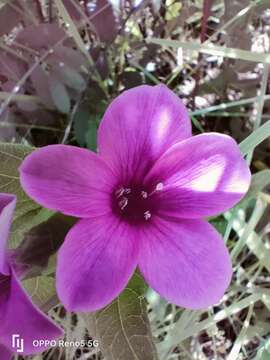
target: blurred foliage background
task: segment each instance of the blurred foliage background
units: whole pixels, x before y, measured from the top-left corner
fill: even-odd
[[[18,261],[30,270],[24,284],[33,300],[65,328],[67,340],[100,339],[99,348],[54,348],[32,359],[52,359],[179,360],[270,360],[270,198],[269,194],[270,174],[270,97],[269,78],[270,56],[269,50],[270,0],[95,0],[0,0],[0,191],[17,193],[18,203],[10,245],[14,250]],[[34,147],[57,143],[72,144],[96,150],[96,132],[104,111],[111,100],[124,90],[142,84],[157,84],[161,82],[165,84],[181,97],[189,110],[193,125],[193,134],[214,131],[228,134],[235,138],[252,169],[253,177],[250,192],[234,209],[210,221],[221,233],[230,250],[234,268],[233,281],[222,301],[214,307],[201,311],[184,310],[168,304],[150,289],[146,289],[140,275],[136,274],[129,285],[112,306],[96,314],[69,314],[59,305],[54,287],[55,254],[74,220],[46,211],[28,199],[20,187],[17,169],[25,155]]]

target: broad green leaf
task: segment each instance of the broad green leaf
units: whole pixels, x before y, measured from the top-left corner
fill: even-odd
[[[85,316],[90,335],[99,340],[101,349],[106,359],[111,360],[115,359],[120,360],[142,360],[156,360],[158,359],[153,339],[151,333],[147,312],[145,300],[143,295],[145,291],[145,284],[139,274],[135,273],[125,290],[112,303],[102,310]]]
[[[209,221],[222,236],[224,235],[226,228],[227,224],[227,220],[221,215],[220,216],[210,219]]]
[[[36,305],[44,311],[49,311],[53,307],[58,304],[59,301],[57,297],[55,286],[55,282],[54,278],[46,276],[37,276],[37,277],[29,279],[23,281],[23,286],[28,294]]]
[[[55,105],[57,109],[61,112],[65,114],[69,113],[71,107],[71,103],[69,95],[64,84],[57,79],[58,78],[54,77],[50,79],[50,89],[52,98]]]
[[[105,104],[103,103],[99,93],[92,95],[87,97],[87,103],[86,101],[79,106],[76,113],[74,117],[74,127],[76,139],[82,147],[86,146],[90,149],[94,151],[96,150],[97,142],[97,131],[98,125],[103,115],[105,108]],[[98,104],[94,106],[93,104]]]
[[[91,115],[90,110],[89,108],[83,105],[81,106],[80,106],[74,117],[74,127],[76,139],[80,146],[84,147],[87,144],[86,135],[88,131],[89,125],[89,119],[91,119]]]
[[[86,139],[87,147],[91,150],[95,151],[97,148],[97,125],[96,121],[93,120],[88,122],[88,129],[86,135]]]
[[[20,216],[14,218],[10,235],[10,239],[9,241],[10,247],[14,248],[18,246],[22,240],[24,236],[24,234],[30,230],[32,228],[45,221],[53,215],[54,213],[46,209],[44,209],[40,207],[37,208],[32,210]]]
[[[78,91],[82,91],[86,88],[86,83],[84,79],[79,73],[79,72],[74,70],[74,69],[64,64],[62,65],[64,66],[59,66],[58,70],[58,74],[61,78],[62,81],[69,87]]]
[[[0,192],[14,194],[17,198],[17,204],[14,216],[10,240],[10,246],[15,247],[19,243],[23,236],[23,233],[39,222],[44,221],[44,216],[46,219],[46,211],[42,211],[41,207],[27,196],[20,185],[19,174],[18,169],[26,156],[34,150],[34,148],[28,146],[17,144],[0,143],[0,161],[1,165],[0,176]]]
[[[39,208],[39,206],[30,199],[24,192],[20,185],[19,174],[18,169],[22,162],[25,157],[34,150],[34,148],[18,144],[0,143],[0,161],[1,165],[0,176],[0,191],[4,193],[11,193],[17,195],[17,203],[16,210],[15,214],[18,216],[24,214],[29,211]]]

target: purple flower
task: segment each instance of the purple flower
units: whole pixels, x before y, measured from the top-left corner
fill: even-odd
[[[43,351],[46,347],[45,346],[37,347],[33,346],[33,340],[39,339],[46,340],[50,340],[55,339],[62,335],[62,331],[31,302],[31,300],[21,286],[16,275],[15,270],[7,249],[7,243],[9,232],[16,203],[15,196],[7,194],[0,194],[0,324],[0,349],[1,359],[10,359],[12,355],[17,350],[12,347],[12,335],[19,335],[24,341],[22,353],[27,355]]]
[[[235,141],[229,136],[211,133],[191,137],[191,124],[186,110],[179,98],[164,86],[160,85],[154,87],[142,86],[126,91],[114,100],[108,108],[100,125],[98,139],[99,154],[73,146],[55,145],[45,147],[35,151],[26,158],[21,167],[21,183],[28,195],[44,206],[66,214],[81,218],[68,234],[59,252],[57,268],[57,289],[61,300],[68,310],[87,311],[99,309],[111,302],[124,288],[137,266],[150,286],[172,303],[189,308],[203,308],[219,301],[230,282],[232,269],[228,252],[220,236],[203,218],[217,214],[232,207],[247,192],[250,181],[250,172]]]

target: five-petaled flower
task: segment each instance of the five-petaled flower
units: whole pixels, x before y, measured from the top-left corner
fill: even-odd
[[[62,331],[30,301],[31,300],[21,286],[18,280],[18,276],[10,254],[7,248],[7,243],[9,232],[16,203],[15,196],[8,194],[0,194],[0,325],[0,349],[1,359],[7,360],[12,358],[12,352],[16,352],[16,348],[13,347],[12,340],[12,335],[19,335],[23,341],[22,353],[26,355],[42,352],[47,346],[34,346],[33,341],[37,339],[48,340],[54,340],[62,335]]]
[[[81,218],[68,234],[59,252],[56,278],[58,294],[68,310],[87,311],[99,309],[111,302],[123,289],[137,266],[150,286],[172,303],[189,308],[203,308],[219,301],[230,282],[232,269],[228,251],[218,233],[203,218],[221,213],[236,204],[247,191],[250,183],[250,172],[235,141],[231,137],[215,133],[209,133],[191,137],[191,124],[186,110],[180,99],[163,85],[153,86],[142,86],[126,91],[114,100],[108,108],[101,122],[98,133],[98,154],[74,146],[52,145],[36,150],[25,159],[20,169],[22,185],[28,195],[44,206],[66,214]]]

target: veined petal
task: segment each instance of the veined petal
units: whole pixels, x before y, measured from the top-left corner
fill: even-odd
[[[153,289],[170,302],[183,307],[194,309],[205,308],[218,302],[222,297],[231,280],[232,268],[228,252],[222,240],[217,232],[206,221],[185,219],[183,220],[167,221],[157,218],[153,222],[153,226],[145,230],[142,228],[141,238],[142,238],[139,257],[139,267],[145,279]]]
[[[98,145],[101,156],[115,169],[117,169],[123,178],[137,177],[140,179],[159,157],[163,153],[172,145],[181,140],[191,136],[191,125],[186,108],[178,97],[164,85],[159,85],[155,86],[141,86],[125,91],[112,102],[108,108],[103,118],[99,128],[98,137]]]
[[[238,146],[234,140],[228,136],[215,133],[210,133],[196,136],[183,141],[170,148],[156,163],[146,178],[145,183],[153,189],[152,198],[157,204],[158,210],[160,214],[183,218],[197,218],[215,215],[230,208],[238,202],[245,194],[249,188],[251,176],[248,166],[241,154]],[[159,187],[159,191],[154,190]]]
[[[73,146],[63,145],[52,145],[38,149],[26,157],[20,168],[20,176],[21,184],[28,195],[43,206],[53,210],[59,211],[65,214],[78,217],[91,217],[92,213],[105,215],[110,209],[110,195],[114,177],[110,169],[98,155],[88,150]]]
[[[62,302],[67,309],[71,311],[94,311],[102,308],[110,303],[124,288],[135,270],[137,263],[138,244],[135,238],[135,229],[130,227],[112,216],[110,217],[102,217],[94,219],[85,219],[78,222],[69,232],[58,254],[57,271],[56,277],[58,294]]]
[[[0,276],[0,320],[1,324],[0,331],[0,343],[10,350],[15,351],[12,347],[12,334],[17,334],[24,339],[24,349],[23,354],[27,355],[41,352],[47,348],[44,346],[37,347],[33,346],[33,340],[37,339],[48,340],[56,339],[62,335],[62,331],[34,305],[19,283],[14,273],[9,276]]]
[[[16,196],[9,194],[0,194],[0,274],[8,275],[10,272],[7,259],[7,243],[10,229],[16,204]]]

